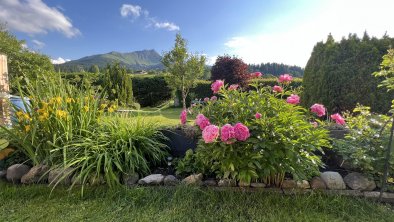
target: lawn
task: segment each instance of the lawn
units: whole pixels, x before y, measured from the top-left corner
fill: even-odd
[[[364,199],[345,197],[326,196],[319,194],[312,194],[287,196],[277,193],[232,191],[230,190],[222,191],[193,187],[149,187],[119,188],[115,191],[109,191],[106,187],[89,188],[82,199],[78,189],[68,193],[65,188],[56,188],[49,197],[51,189],[43,185],[27,186],[14,186],[0,182],[0,221],[394,221],[394,212],[392,206],[372,202]]]
[[[152,121],[162,126],[173,126],[179,124],[180,124],[180,114],[182,110],[182,108],[178,108],[168,107],[169,108],[164,108],[160,109],[156,108],[144,108],[140,110],[136,110],[125,112],[119,112],[114,115],[118,115],[123,117],[127,117],[131,118],[140,116],[141,117],[148,121]],[[192,124],[194,120],[194,116],[189,114],[188,119],[188,124]]]

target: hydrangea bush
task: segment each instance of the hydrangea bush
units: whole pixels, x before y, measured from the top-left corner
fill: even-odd
[[[289,88],[289,84],[292,79],[291,75],[283,75],[278,80],[278,84],[271,88],[257,85],[250,85],[255,89],[248,91],[244,91],[233,86],[226,87],[222,81],[217,81],[212,84],[212,90],[218,94],[219,99],[212,100],[205,100],[205,104],[194,106],[193,112],[199,112],[196,119],[195,123],[202,131],[202,137],[199,142],[195,155],[205,166],[210,171],[205,173],[215,175],[219,178],[229,178],[245,182],[257,180],[262,180],[270,185],[280,185],[286,173],[291,174],[294,179],[305,179],[318,173],[322,163],[316,151],[323,152],[322,147],[330,147],[328,132],[323,126],[318,118],[325,114],[325,109],[323,105],[318,104],[311,108],[311,112],[297,105],[301,98]]]

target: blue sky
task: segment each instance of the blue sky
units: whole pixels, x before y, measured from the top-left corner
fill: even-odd
[[[330,31],[337,40],[351,32],[361,35],[366,29],[370,35],[380,37],[387,31],[390,36],[394,36],[394,26],[391,21],[394,8],[394,0],[346,0],[322,0],[318,1],[306,0],[293,1],[289,0],[276,1],[272,0],[167,0],[30,0],[0,0],[0,22],[6,22],[9,30],[20,39],[25,39],[29,48],[46,54],[58,62],[70,59],[76,59],[89,55],[114,51],[127,52],[146,49],[154,49],[160,53],[170,50],[173,46],[176,32],[180,32],[188,42],[189,51],[206,55],[211,64],[218,55],[228,54],[240,56],[246,63],[277,62],[305,66],[315,42],[325,40]]]

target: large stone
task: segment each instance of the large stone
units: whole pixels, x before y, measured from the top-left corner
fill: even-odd
[[[286,189],[292,189],[297,188],[297,184],[295,180],[284,180],[282,183],[281,188]]]
[[[308,181],[304,180],[300,181],[297,181],[297,188],[304,189],[309,189],[310,187],[310,185]]]
[[[203,185],[206,186],[217,186],[217,181],[214,179],[208,179],[204,181],[203,180]]]
[[[143,178],[138,181],[138,184],[143,185],[159,185],[163,183],[164,177],[162,174],[154,174],[147,176]]]
[[[341,175],[337,172],[329,171],[325,172],[322,172],[320,176],[326,185],[328,189],[333,190],[341,190],[346,189],[346,186]]]
[[[380,192],[378,191],[366,191],[364,192],[363,193],[364,197],[368,198],[372,198],[376,199],[380,197]],[[384,201],[393,203],[394,201],[394,193],[383,192],[382,194],[382,198]]]
[[[173,186],[178,184],[181,182],[173,175],[167,175],[164,179],[164,185]]]
[[[193,174],[183,179],[182,182],[186,184],[187,185],[201,185],[202,183],[203,176],[200,172],[199,174]]]
[[[2,170],[1,172],[0,170],[0,180],[5,179],[6,179],[6,174],[7,174],[6,170]]]
[[[310,185],[312,189],[319,189],[323,190],[327,189],[326,185],[323,180],[319,177],[315,177],[311,180]]]
[[[73,174],[74,169],[72,168],[65,168],[67,169],[60,168],[57,168],[50,170],[48,177],[48,181],[50,185],[63,185],[67,186],[71,185]]]
[[[16,183],[20,183],[22,177],[29,172],[30,168],[30,167],[24,164],[14,164],[7,169],[6,177],[9,182]]]
[[[128,186],[132,186],[138,183],[139,177],[140,176],[136,173],[132,173],[128,174],[124,173],[122,176],[123,182],[124,185]]]
[[[254,182],[256,183],[252,183],[249,185],[253,188],[263,188],[267,185],[263,183]]]
[[[355,173],[350,173],[344,177],[344,181],[348,187],[349,186],[351,189],[356,190],[366,190],[371,191],[375,189],[376,187],[375,181],[369,179],[360,173],[354,172]]]
[[[21,182],[25,184],[43,183],[47,182],[48,180],[48,176],[49,166],[41,164],[40,165],[34,166],[30,169],[30,171],[21,178]]]
[[[239,181],[238,186],[241,187],[250,187],[250,184],[252,183],[248,182]]]
[[[221,179],[220,181],[219,179],[218,186],[221,187],[235,187],[236,185],[236,181],[232,179]]]
[[[101,175],[98,176],[96,175],[92,176],[89,179],[89,184],[92,186],[96,186],[100,185],[105,184],[105,181],[103,176]]]

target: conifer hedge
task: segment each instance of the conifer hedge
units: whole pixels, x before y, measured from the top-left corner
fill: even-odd
[[[384,88],[377,88],[381,80],[372,76],[373,72],[377,71],[382,60],[382,56],[387,53],[390,46],[394,46],[394,38],[391,38],[386,35],[379,39],[374,37],[370,38],[365,32],[362,39],[358,38],[356,34],[351,34],[337,43],[330,34],[325,42],[318,42],[315,46],[309,60],[306,66],[303,81],[304,92],[301,98],[302,103],[305,107],[309,107],[315,103],[320,103],[325,105],[329,112],[338,112],[346,110],[351,110],[355,107],[357,103],[371,107],[372,111],[380,113],[386,113],[390,108],[391,101],[394,97],[394,93],[388,93]]]

